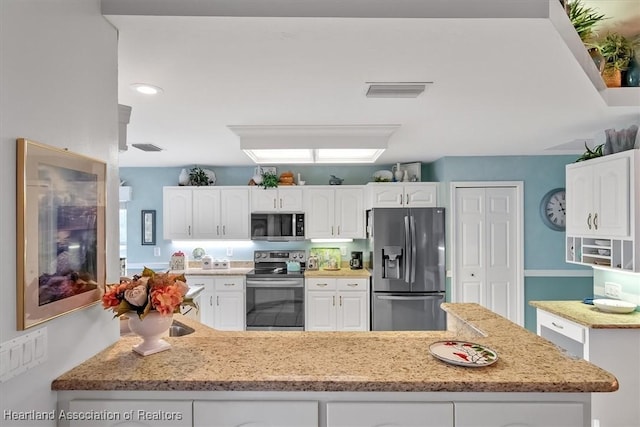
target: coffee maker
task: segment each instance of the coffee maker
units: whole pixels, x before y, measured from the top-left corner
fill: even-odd
[[[359,251],[352,251],[351,254],[351,258],[349,263],[350,267],[350,269],[354,270],[363,268],[363,252]]]

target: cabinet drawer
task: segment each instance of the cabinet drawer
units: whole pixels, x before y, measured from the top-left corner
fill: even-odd
[[[540,326],[543,326],[558,333],[581,343],[585,343],[585,328],[575,323],[544,311],[538,310],[537,313],[537,320]]]
[[[336,278],[306,278],[305,281],[305,286],[307,290],[336,290]]]
[[[343,291],[356,290],[360,291],[364,291],[368,290],[369,278],[337,278],[337,289]]]
[[[215,278],[215,291],[240,291],[244,290],[244,277],[234,277],[228,276],[230,277],[223,277]]]
[[[214,278],[211,276],[202,276],[186,275],[185,277],[187,281],[187,286],[201,286],[203,285],[208,288],[213,288],[214,284]]]

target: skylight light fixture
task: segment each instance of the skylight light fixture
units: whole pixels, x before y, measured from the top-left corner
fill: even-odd
[[[424,92],[427,86],[433,84],[433,82],[365,82],[368,86],[366,94],[366,97],[371,98],[415,98]]]
[[[133,143],[132,146],[146,152],[158,152],[163,150],[163,149],[153,144],[147,143]]]
[[[387,147],[389,137],[400,125],[314,125],[274,126],[227,126],[240,137],[240,148],[257,164],[289,163],[374,163]]]
[[[137,92],[146,95],[155,95],[159,94],[163,92],[163,89],[157,86],[152,85],[144,83],[135,83],[130,85],[131,88]]]

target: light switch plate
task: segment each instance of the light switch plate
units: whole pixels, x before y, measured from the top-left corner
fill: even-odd
[[[620,284],[612,282],[605,282],[605,287],[604,285],[605,292],[605,296],[619,299],[621,296],[621,292],[622,292]]]

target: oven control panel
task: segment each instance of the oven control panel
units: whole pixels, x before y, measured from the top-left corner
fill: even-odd
[[[286,262],[293,261],[304,262],[306,259],[306,250],[300,250],[275,251],[266,250],[264,251],[254,251],[254,262],[258,263],[263,262]]]

